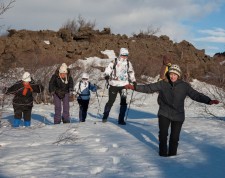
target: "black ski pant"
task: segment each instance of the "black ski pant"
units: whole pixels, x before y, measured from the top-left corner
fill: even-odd
[[[120,108],[119,119],[118,117],[119,121],[120,122],[124,122],[124,118],[126,111],[127,107],[127,103],[126,101],[127,97],[127,93],[126,89],[123,88],[125,87],[110,86],[109,88],[109,92],[108,94],[109,98],[107,103],[106,103],[103,115],[103,119],[107,119],[109,115],[109,113],[116,99],[118,92],[120,95]]]
[[[88,107],[89,103],[89,100],[87,100],[77,99],[79,106],[79,121],[81,122],[85,122],[87,114]]]
[[[159,134],[159,155],[162,156],[173,156],[177,154],[177,151],[179,139],[180,133],[182,126],[183,122],[177,121],[173,121],[161,115],[158,116]],[[167,149],[167,139],[169,127],[170,127],[170,131],[169,146],[169,152]]]
[[[15,105],[14,106],[13,104],[14,112],[14,118],[17,119],[22,119],[23,116],[24,121],[31,121],[31,118],[32,106]]]

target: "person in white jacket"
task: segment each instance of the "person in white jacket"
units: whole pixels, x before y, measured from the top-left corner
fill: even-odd
[[[82,75],[82,79],[75,85],[74,90],[75,93],[74,94],[78,95],[77,99],[79,106],[79,121],[81,122],[85,122],[87,114],[88,107],[90,98],[90,91],[95,92],[97,91],[97,89],[96,85],[90,83],[89,79],[89,75],[87,73],[83,73]]]
[[[120,111],[118,119],[118,124],[122,125],[126,125],[124,119],[127,108],[127,104],[126,100],[127,96],[127,92],[124,88],[124,86],[130,83],[132,83],[136,86],[136,81],[134,72],[133,67],[131,63],[128,59],[129,52],[127,48],[121,48],[120,50],[119,57],[117,58],[108,65],[105,70],[104,74],[105,78],[109,85],[109,97],[108,101],[105,106],[103,115],[102,122],[107,122],[107,119],[109,115],[110,110],[114,103],[118,93],[120,94]]]

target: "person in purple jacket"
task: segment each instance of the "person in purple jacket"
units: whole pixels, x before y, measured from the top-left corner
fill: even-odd
[[[203,103],[208,104],[217,104],[220,102],[217,100],[212,100],[207,96],[193,89],[191,85],[181,79],[181,70],[179,66],[173,63],[169,69],[168,73],[169,75],[163,80],[154,83],[143,85],[138,85],[134,86],[130,84],[126,85],[125,88],[134,90],[139,92],[148,93],[159,92],[158,100],[159,108],[158,115],[159,137],[159,156],[173,156],[177,155],[177,151],[180,133],[183,123],[185,119],[184,102],[187,95],[193,100]],[[169,128],[170,127],[169,149],[167,145],[167,140]]]

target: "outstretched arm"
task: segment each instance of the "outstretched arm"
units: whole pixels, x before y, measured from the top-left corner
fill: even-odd
[[[188,95],[191,99],[196,101],[199,102],[207,104],[217,104],[220,102],[217,100],[212,100],[207,96],[199,92],[194,89],[189,85],[187,86],[189,86],[188,91]]]
[[[144,93],[151,93],[159,91],[162,89],[162,82],[160,81],[158,82],[149,84],[141,85],[136,85],[136,86],[129,84],[124,87],[125,89],[129,89]]]

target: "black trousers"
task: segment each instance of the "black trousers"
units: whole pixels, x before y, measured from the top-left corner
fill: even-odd
[[[114,103],[118,93],[120,94],[120,105],[127,105],[126,100],[127,96],[126,89],[125,89],[122,87],[110,86],[109,91],[109,98],[107,104],[110,108],[111,107],[113,106],[113,102]]]
[[[173,156],[177,154],[177,151],[180,134],[183,122],[175,121],[173,121],[163,116],[159,115],[158,117],[159,133],[159,155],[162,156]],[[167,140],[169,128],[170,126],[170,130],[169,145],[169,152],[168,149],[167,144]]]
[[[87,114],[88,107],[89,103],[89,100],[87,100],[77,99],[79,106],[79,121],[81,122],[85,122]]]
[[[127,93],[126,89],[123,88],[125,87],[110,86],[108,96],[109,94],[109,98],[107,103],[106,103],[103,115],[103,119],[107,119],[109,115],[109,113],[116,99],[118,92],[120,95],[120,107],[119,122],[123,122],[124,120],[125,112],[126,114],[127,104],[126,100],[127,98]]]
[[[32,106],[28,106],[26,107],[14,105],[13,107],[14,109],[14,118],[19,119],[21,119],[23,116],[24,121],[30,121],[31,119]]]

